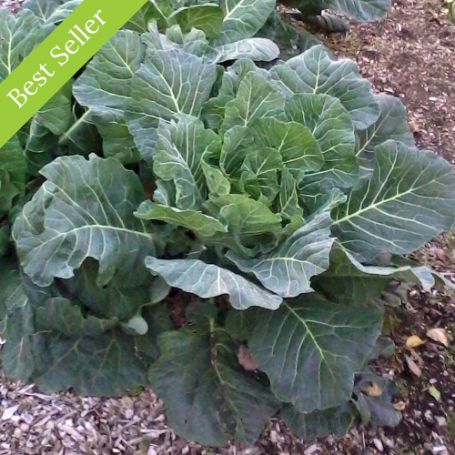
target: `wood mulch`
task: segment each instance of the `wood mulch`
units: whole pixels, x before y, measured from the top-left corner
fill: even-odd
[[[83,398],[70,393],[49,395],[43,394],[33,386],[7,380],[0,374],[0,455],[72,454],[206,454],[241,455],[392,454],[424,454],[447,455],[455,453],[455,346],[446,347],[427,336],[428,329],[441,328],[451,340],[455,332],[455,298],[439,291],[428,294],[413,289],[408,302],[389,323],[389,330],[397,345],[397,352],[392,359],[375,365],[376,370],[396,380],[399,385],[404,413],[403,421],[397,429],[385,429],[357,427],[339,441],[331,437],[316,441],[305,442],[293,439],[280,421],[273,421],[256,446],[247,450],[233,446],[217,452],[179,439],[166,424],[162,406],[150,390],[138,396],[115,399]],[[444,0],[397,0],[387,20],[378,24],[353,24],[346,37],[322,37],[337,55],[356,59],[363,74],[371,80],[377,90],[391,93],[402,98],[408,109],[410,122],[420,145],[433,150],[455,163],[455,26],[446,19]],[[455,235],[446,235],[420,252],[420,259],[455,277]],[[418,335],[426,343],[415,349],[406,349],[406,341],[410,335]],[[0,5],[16,8],[21,2],[16,0],[0,0]]]

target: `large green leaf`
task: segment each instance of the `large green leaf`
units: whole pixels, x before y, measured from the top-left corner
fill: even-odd
[[[351,115],[355,127],[361,129],[369,127],[379,117],[379,108],[371,91],[371,84],[360,76],[355,63],[349,60],[334,60],[323,46],[314,46],[299,56],[293,58],[282,64],[276,66],[271,70],[271,74],[288,97],[294,94],[326,94],[339,99],[341,103]]]
[[[72,110],[72,87],[71,83],[68,83],[44,106],[40,109],[34,119],[38,124],[52,132],[53,135],[58,136],[64,135],[74,123],[74,116]]]
[[[260,369],[266,372],[271,382],[272,391],[281,401],[293,403],[298,412],[310,412],[314,410],[322,410],[338,406],[350,399],[354,383],[354,375],[363,365],[373,347],[380,333],[382,324],[382,312],[374,307],[362,308],[351,306],[333,304],[313,294],[297,300],[285,303],[276,311],[258,310],[255,329],[249,341],[249,349]]]
[[[163,282],[160,278],[146,276],[142,281],[137,279],[121,280],[113,280],[105,286],[98,285],[96,281],[99,267],[95,260],[86,260],[80,269],[75,272],[75,278],[58,282],[59,295],[69,299],[78,299],[93,313],[105,318],[113,318],[126,323],[131,319],[140,314],[144,307],[160,301],[167,295],[167,291],[163,288]]]
[[[124,162],[131,162],[138,161],[139,156],[133,152],[134,143],[126,125],[124,115],[127,105],[131,98],[131,85],[134,74],[138,69],[144,58],[144,48],[139,34],[129,30],[122,30],[115,35],[87,66],[83,73],[76,82],[73,89],[74,95],[78,102],[90,110],[87,114],[91,121],[96,124],[103,138],[104,152],[105,156],[112,156],[120,159]]]
[[[197,235],[204,237],[210,237],[220,232],[227,232],[226,228],[221,222],[214,218],[197,211],[189,210],[183,210],[147,201],[140,206],[135,214],[138,218],[146,220],[156,220],[163,221],[170,224],[186,228],[192,231]]]
[[[376,99],[380,108],[380,115],[377,121],[368,128],[364,130],[360,130],[356,132],[357,144],[357,156],[360,160],[364,170],[371,170],[371,166],[374,161],[374,152],[376,147],[389,140],[394,140],[402,142],[410,147],[415,146],[414,137],[407,123],[407,117],[405,108],[400,99],[389,95],[381,94],[376,96]]]
[[[391,5],[390,0],[328,0],[328,4],[330,8],[337,9],[351,18],[360,21],[374,21],[382,19],[390,9]]]
[[[49,286],[55,277],[70,278],[88,256],[100,261],[99,280],[100,284],[106,284],[116,275],[130,278],[131,269],[135,271],[136,276],[141,274],[141,264],[146,255],[154,252],[154,240],[144,223],[133,216],[135,209],[145,198],[140,180],[130,171],[125,170],[120,163],[112,159],[102,159],[92,155],[89,160],[79,156],[59,158],[44,168],[41,173],[47,180],[29,203],[25,207],[15,223],[13,233],[21,263],[25,272],[39,286]]]
[[[145,385],[147,363],[137,355],[136,346],[140,344],[153,349],[153,340],[145,337],[135,337],[127,335],[121,331],[116,319],[103,319],[84,312],[79,301],[67,299],[59,296],[60,292],[57,286],[46,289],[39,288],[24,280],[15,264],[11,262],[2,262],[0,272],[0,334],[6,338],[6,343],[1,351],[2,366],[8,376],[27,381],[33,381],[44,391],[60,391],[70,388],[87,395],[119,395],[138,385]]]
[[[16,17],[5,8],[0,7],[0,82],[10,74],[44,37],[44,32],[41,27],[40,20],[29,10],[23,10]]]
[[[317,94],[319,95],[294,95],[286,105],[286,115],[290,120],[300,123],[310,130],[322,153],[324,165],[318,169],[314,169],[304,180],[305,185],[314,181],[329,180],[342,187],[351,186],[358,178],[358,166],[355,155],[355,135],[351,117],[339,100],[327,95]]]
[[[268,289],[281,296],[288,298],[295,297],[301,294],[311,292],[310,278],[323,272],[329,267],[329,257],[334,239],[330,237],[330,231],[331,219],[329,213],[326,212],[317,216],[295,232],[273,251],[256,259],[243,259],[237,255],[228,252],[227,257],[234,262],[239,269],[246,273],[253,273],[258,280]]]
[[[430,152],[411,149],[401,143],[390,141],[376,148],[374,171],[371,177],[365,180],[350,194],[346,203],[335,209],[334,216],[333,232],[344,246],[358,256],[368,261],[382,253],[407,254],[417,249],[443,231],[451,228],[455,220],[455,175],[451,165]]]
[[[280,50],[273,41],[263,38],[259,38],[249,38],[231,43],[218,46],[215,48],[213,60],[219,63],[243,59],[251,59],[255,61],[262,61],[269,62],[278,58],[280,54]]]
[[[132,83],[132,99],[128,106],[127,118],[129,127],[135,139],[136,145],[144,156],[150,158],[156,144],[156,129],[160,120],[171,120],[178,114],[188,114],[198,117],[203,105],[208,99],[216,79],[216,65],[206,62],[201,58],[180,49],[157,50],[149,49],[144,62],[133,78]]]
[[[154,274],[158,274],[171,286],[196,295],[203,298],[210,298],[228,294],[232,305],[235,309],[243,310],[253,306],[258,306],[271,309],[278,308],[282,300],[279,296],[272,294],[241,276],[227,269],[195,259],[159,259],[152,257],[146,257],[146,265]]]
[[[172,182],[175,187],[175,203],[177,208],[185,210],[200,209],[203,202],[206,198],[207,190],[202,164],[202,160],[205,154],[209,154],[219,151],[221,146],[219,137],[212,131],[205,129],[203,123],[195,117],[180,115],[177,122],[172,121],[170,124],[162,122],[158,130],[158,140],[156,148],[153,153],[153,169],[156,176],[165,181]]]
[[[314,411],[310,413],[299,413],[290,405],[285,406],[281,413],[282,417],[289,427],[294,435],[307,441],[313,440],[317,438],[333,435],[340,438],[344,436],[348,431],[350,427],[355,421],[355,416],[353,407],[350,403],[346,403],[339,407],[327,409],[322,411]]]
[[[4,335],[7,325],[9,315],[16,309],[24,307],[28,303],[28,299],[25,293],[21,277],[16,265],[13,260],[0,259],[0,335]]]
[[[158,361],[151,367],[149,377],[155,391],[164,401],[169,421],[178,434],[190,440],[195,440],[209,446],[224,446],[230,439],[250,446],[255,442],[268,420],[278,410],[278,404],[267,388],[252,378],[245,375],[236,364],[236,345],[222,332],[217,330],[211,333],[199,330],[186,329],[162,334],[159,339],[162,354]]]
[[[427,266],[402,265],[398,267],[390,266],[383,266],[363,265],[341,246],[337,245],[332,249],[329,269],[313,279],[312,284],[317,291],[322,293],[335,302],[355,304],[362,303],[368,303],[379,297],[388,284],[393,280],[419,284],[428,292],[436,283],[431,271]]]
[[[220,2],[224,15],[223,23],[218,42],[220,44],[230,43],[244,39],[253,37],[263,26],[273,11],[276,5],[276,0],[224,0]]]
[[[127,30],[122,30],[117,33],[92,60],[87,66],[85,70],[75,83],[73,89],[74,95],[80,104],[90,109],[99,116],[108,121],[121,121],[128,102],[131,96],[131,84],[134,74],[139,68],[144,58],[144,50],[139,33]]]
[[[181,8],[171,15],[170,19],[176,21],[180,26],[184,32],[189,32],[193,27],[202,30],[208,38],[212,39],[217,38],[222,27],[224,18],[223,11],[219,6],[212,4],[208,4],[206,5],[193,5]]]
[[[80,5],[83,0],[26,0],[24,3],[23,8],[31,11],[39,18],[43,25],[43,27],[48,32],[52,31],[55,25],[63,21],[74,9]]]

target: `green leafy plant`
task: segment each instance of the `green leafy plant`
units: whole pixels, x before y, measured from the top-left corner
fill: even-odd
[[[149,383],[164,401],[169,421],[179,435],[214,447],[233,441],[252,445],[270,418],[279,413],[296,435],[309,439],[329,433],[341,435],[359,418],[380,425],[395,425],[401,416],[392,408],[393,385],[367,371],[368,362],[391,348],[380,336],[387,293],[395,282],[416,283],[429,291],[441,277],[406,256],[454,224],[455,176],[450,164],[430,152],[416,149],[403,106],[397,98],[374,94],[351,60],[334,60],[322,46],[315,46],[299,56],[264,69],[247,57],[229,65],[225,62],[241,56],[196,28],[185,31],[185,23],[199,23],[190,12],[182,13],[183,22],[159,29],[159,25],[121,30],[73,82],[69,84],[0,151],[0,335],[7,340],[0,353],[6,375],[35,383],[45,391],[70,390],[89,395],[120,395]],[[9,38],[12,60],[1,50],[0,61],[19,63],[34,43],[21,37],[46,28],[29,7],[14,18],[2,10],[2,35]],[[373,381],[380,385],[382,396],[369,396],[364,387]],[[256,32],[237,23],[237,42]]]
[[[371,22],[383,19],[390,8],[390,0],[293,0],[282,0],[283,4],[289,7],[297,9],[301,12],[300,17],[303,21],[328,31],[337,32],[343,32],[347,30],[347,26],[341,18],[328,14],[323,14],[324,10],[329,9],[332,11],[341,13],[351,19],[364,22]]]

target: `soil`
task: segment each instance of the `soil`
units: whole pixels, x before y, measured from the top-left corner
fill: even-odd
[[[221,451],[212,451],[180,439],[166,426],[162,406],[150,390],[137,396],[120,399],[98,399],[77,397],[71,394],[43,395],[34,387],[0,378],[0,455],[43,454],[106,454],[111,453],[134,454],[265,454],[269,455],[300,454],[455,454],[455,346],[451,344],[447,347],[427,336],[428,329],[441,328],[451,341],[455,332],[455,296],[447,291],[422,292],[413,288],[407,302],[389,317],[387,327],[397,346],[393,358],[375,363],[374,370],[398,382],[400,393],[397,405],[403,409],[403,422],[395,429],[358,426],[338,441],[331,437],[310,442],[294,439],[279,420],[273,421],[255,447],[245,451],[233,446]],[[409,120],[420,146],[431,149],[455,164],[455,24],[449,23],[444,0],[397,0],[385,22],[369,24],[352,24],[347,36],[321,37],[338,56],[357,59],[362,74],[370,80],[377,91],[384,91],[400,97],[408,108]],[[455,277],[455,234],[448,234],[428,246],[417,256],[449,277]],[[406,342],[413,334],[419,336],[425,343],[417,348],[406,348]],[[0,4],[16,8],[20,2],[13,0],[0,0]]]

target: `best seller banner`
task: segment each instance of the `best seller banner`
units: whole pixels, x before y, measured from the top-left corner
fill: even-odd
[[[0,114],[2,119],[0,133],[0,148],[61,89],[87,62],[98,51],[107,43],[111,37],[149,0],[131,0],[123,1],[101,0],[85,0],[0,84]]]

